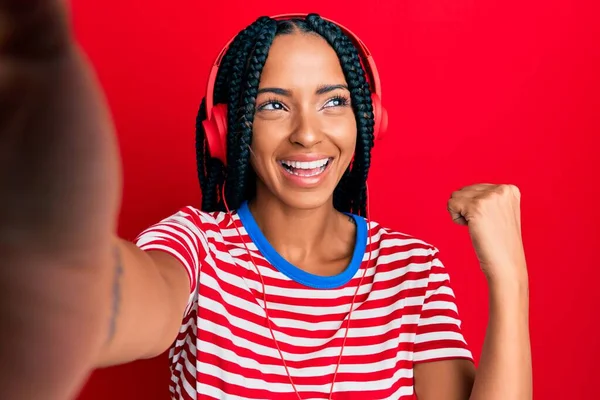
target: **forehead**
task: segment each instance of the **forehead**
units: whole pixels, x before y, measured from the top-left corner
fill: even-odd
[[[303,33],[294,33],[277,36],[274,40],[268,54],[261,76],[260,87],[272,86],[292,88],[313,87],[325,84],[341,84],[346,83],[339,59],[333,48],[320,35]]]

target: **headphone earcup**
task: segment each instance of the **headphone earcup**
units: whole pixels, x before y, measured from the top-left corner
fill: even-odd
[[[374,140],[382,139],[385,134],[387,130],[388,124],[388,117],[387,110],[382,106],[381,101],[379,97],[376,93],[372,93],[371,97],[373,109],[374,117]]]
[[[227,106],[224,104],[218,104],[213,107],[212,112],[202,123],[205,131],[205,135],[209,149],[211,157],[221,160],[225,166],[227,163]]]

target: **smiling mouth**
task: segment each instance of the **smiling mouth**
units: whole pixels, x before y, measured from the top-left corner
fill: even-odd
[[[324,159],[306,162],[282,160],[279,163],[287,173],[301,177],[313,177],[322,174],[328,167],[333,159],[334,158],[324,158]]]

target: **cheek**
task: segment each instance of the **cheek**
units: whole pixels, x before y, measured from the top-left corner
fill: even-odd
[[[274,139],[274,134],[264,125],[268,124],[256,124],[253,128],[253,134],[251,146],[251,165],[258,171],[264,169],[264,167],[271,159],[276,149],[278,141]]]
[[[353,154],[355,150],[357,138],[357,126],[355,118],[352,115],[352,118],[344,118],[343,120],[339,120],[332,132],[332,139],[333,139],[345,158],[350,158]]]

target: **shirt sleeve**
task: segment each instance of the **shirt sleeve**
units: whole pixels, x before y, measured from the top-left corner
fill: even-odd
[[[182,266],[186,270],[189,280],[190,286],[188,304],[186,308],[186,314],[196,295],[199,275],[202,262],[208,256],[208,246],[207,237],[201,229],[201,216],[199,211],[189,207],[179,209],[178,212],[141,232],[137,237],[134,242],[139,248],[145,251],[162,251],[171,255],[181,262]]]
[[[414,363],[454,359],[474,359],[461,330],[461,321],[455,300],[455,296],[450,283],[450,278],[444,266],[438,257],[434,256],[429,274],[426,292],[417,328],[414,350]]]

